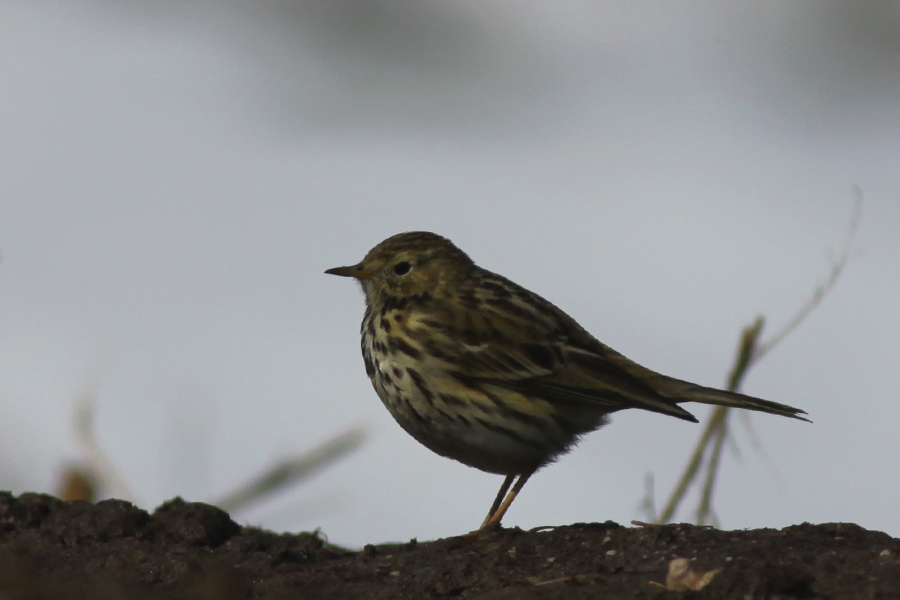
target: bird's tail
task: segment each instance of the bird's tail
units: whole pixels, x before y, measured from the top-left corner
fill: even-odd
[[[810,420],[800,415],[806,415],[805,411],[786,405],[733,392],[691,384],[687,382],[680,382],[685,385],[679,392],[677,401],[687,401],[745,409],[775,414],[810,422]]]

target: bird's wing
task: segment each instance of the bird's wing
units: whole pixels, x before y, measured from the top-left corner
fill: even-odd
[[[605,346],[597,342],[570,318],[557,309],[536,312],[515,304],[485,303],[476,309],[449,302],[436,302],[417,310],[408,322],[411,334],[430,356],[443,362],[442,368],[461,380],[485,381],[552,402],[571,402],[594,405],[608,412],[631,408],[640,408],[696,422],[691,414],[626,370],[604,353]],[[584,336],[593,343],[586,345],[579,343]]]

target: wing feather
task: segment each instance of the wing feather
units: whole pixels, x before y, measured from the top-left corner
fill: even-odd
[[[481,310],[455,303],[436,301],[424,307],[416,307],[416,313],[408,320],[410,332],[431,356],[442,357],[443,369],[468,380],[481,380],[553,402],[571,402],[594,405],[604,412],[613,412],[628,408],[640,408],[696,422],[695,418],[671,399],[666,398],[604,353],[605,348],[559,309],[537,312],[512,297],[500,302],[484,303]],[[571,343],[586,336],[590,348]]]

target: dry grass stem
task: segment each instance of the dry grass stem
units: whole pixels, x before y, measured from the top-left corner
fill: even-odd
[[[766,341],[761,343],[760,339],[764,324],[764,318],[760,316],[750,325],[743,329],[736,357],[728,379],[727,390],[738,391],[749,370],[797,328],[819,305],[836,284],[852,255],[854,242],[862,212],[863,200],[860,188],[854,188],[854,206],[841,251],[832,263],[829,273],[825,281],[815,289],[811,297],[794,315],[785,326]],[[730,438],[728,423],[729,407],[714,407],[705,427],[686,465],[680,478],[661,513],[653,520],[658,523],[667,523],[673,518],[689,489],[696,481],[701,470],[705,470],[704,484],[696,514],[696,523],[701,524],[716,520],[713,507],[713,497],[724,445]],[[655,512],[652,495],[648,494],[641,505],[652,518]]]

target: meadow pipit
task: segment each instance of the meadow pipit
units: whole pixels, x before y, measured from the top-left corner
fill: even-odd
[[[710,388],[665,376],[640,366],[597,340],[563,311],[541,297],[503,277],[479,267],[448,239],[429,232],[409,232],[390,237],[373,248],[358,265],[329,269],[326,273],[358,279],[365,293],[366,309],[361,329],[365,370],[384,405],[407,432],[434,452],[482,470],[507,476],[481,528],[499,522],[532,473],[568,451],[582,435],[606,424],[610,413],[634,407],[696,422],[695,417],[678,405],[685,401],[749,409],[801,419],[802,410],[736,393]]]

